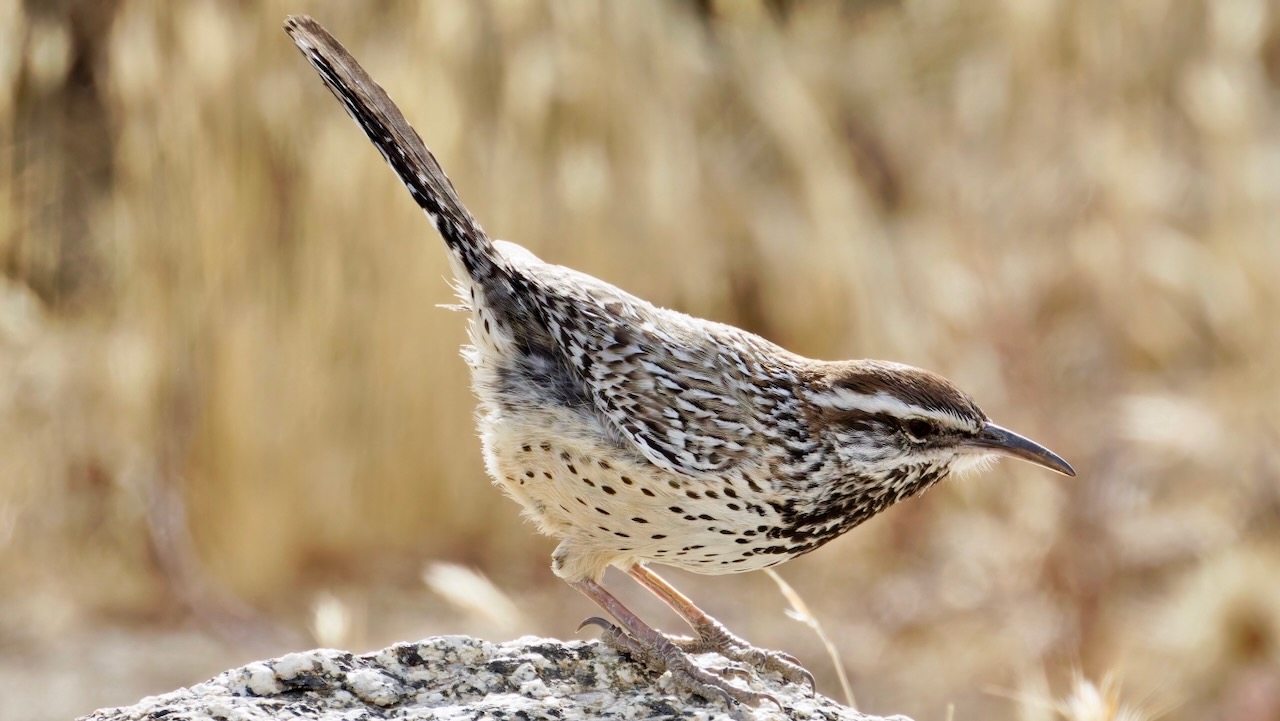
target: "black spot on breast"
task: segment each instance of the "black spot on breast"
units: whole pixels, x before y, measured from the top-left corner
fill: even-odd
[[[659,540],[664,539],[667,537],[665,534],[652,534],[651,539],[655,540]]]
[[[641,492],[645,495],[650,497],[654,497],[655,495],[651,490],[645,487],[641,487]]]
[[[712,499],[717,499],[719,498],[718,494],[714,491],[709,491],[704,492],[706,497]]]
[[[686,492],[686,495],[691,499],[696,499],[701,498],[697,492],[691,490]]]
[[[607,494],[612,495],[616,495],[616,490],[611,487],[607,486],[601,486],[601,490],[602,490]]]
[[[684,512],[682,508],[678,506],[673,506],[669,507],[669,511],[679,514]]]
[[[620,479],[623,484],[628,486],[633,484],[633,481],[627,476],[620,476]]]
[[[608,511],[599,507],[595,507],[595,510],[599,513],[605,515],[611,515]]]
[[[637,516],[630,519],[634,522],[643,524],[648,523],[647,519],[642,518]]]

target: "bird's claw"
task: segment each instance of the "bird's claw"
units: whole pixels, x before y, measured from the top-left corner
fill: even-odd
[[[763,672],[777,672],[787,683],[807,685],[811,696],[816,695],[816,681],[812,673],[805,669],[794,656],[781,652],[757,648],[731,633],[715,620],[697,626],[697,638],[680,644],[683,649],[692,653],[714,652],[730,660],[739,662]]]
[[[679,646],[668,641],[654,652],[662,666],[672,675],[672,682],[680,689],[709,699],[718,697],[731,707],[735,702],[755,707],[766,701],[773,703],[781,711],[786,711],[781,702],[773,695],[742,688],[729,682],[728,676],[737,676],[748,681],[752,676],[742,669],[726,668],[703,669],[693,659],[691,655]]]
[[[580,632],[585,628],[592,625],[597,626],[606,632],[619,630],[616,625],[601,617],[595,616],[584,619],[577,628],[575,632]]]
[[[647,662],[651,655],[646,647],[620,627],[603,618],[594,616],[583,620],[579,625],[577,630],[580,631],[588,626],[596,626],[602,629],[600,641],[616,651]]]
[[[762,671],[778,673],[786,682],[794,684],[802,684],[807,686],[811,696],[816,695],[816,680],[812,673],[799,664],[794,657],[784,653],[748,646],[730,651],[726,657],[732,658]]]
[[[731,708],[735,703],[757,706],[764,701],[772,702],[781,710],[785,710],[780,701],[771,694],[756,692],[733,685],[726,679],[733,677],[750,680],[751,674],[744,669],[733,667],[701,668],[682,646],[663,636],[654,647],[647,646],[615,624],[600,617],[589,617],[580,623],[578,630],[591,626],[602,628],[601,641],[615,650],[629,656],[660,672],[669,672],[674,686],[680,690],[713,700],[718,698]]]

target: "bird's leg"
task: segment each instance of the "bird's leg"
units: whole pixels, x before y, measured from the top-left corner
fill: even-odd
[[[696,637],[687,641],[676,641],[677,645],[691,653],[715,652],[726,658],[742,662],[763,671],[777,671],[787,682],[808,684],[811,692],[817,691],[814,675],[800,665],[798,659],[786,653],[757,648],[728,631],[725,626],[699,608],[687,597],[662,578],[642,564],[636,564],[626,571],[636,580],[660,598],[682,617],[693,629]]]
[[[754,706],[767,699],[782,708],[781,704],[774,696],[739,688],[726,680],[699,667],[688,652],[661,632],[644,622],[595,580],[570,581],[572,586],[595,602],[617,620],[619,626],[597,617],[587,618],[579,628],[589,625],[597,625],[603,629],[602,641],[619,651],[623,652],[660,671],[670,671],[676,684],[684,690],[708,698],[721,698],[729,705],[736,701]]]

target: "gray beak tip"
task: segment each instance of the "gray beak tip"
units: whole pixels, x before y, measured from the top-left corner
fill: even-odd
[[[1076,477],[1076,471],[1065,459],[1041,445],[1021,435],[992,423],[987,423],[979,435],[972,440],[971,445],[976,449],[1026,461],[1069,477]]]

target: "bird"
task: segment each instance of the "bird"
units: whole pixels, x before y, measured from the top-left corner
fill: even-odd
[[[1068,476],[1076,475],[1070,463],[1044,446],[992,422],[971,396],[937,373],[883,360],[824,361],[806,358],[745,330],[657,306],[593,276],[542,260],[518,244],[490,238],[471,214],[432,153],[387,94],[336,39],[311,17],[289,16],[284,30],[385,159],[444,241],[470,343],[462,348],[477,401],[477,424],[487,474],[542,532],[560,541],[552,554],[552,571],[612,617],[589,617],[582,625],[600,626],[604,641],[660,672],[669,672],[677,687],[707,698],[754,705],[777,698],[734,683],[747,667],[814,689],[814,677],[790,654],[753,647],[689,600],[649,566],[656,564],[714,576],[769,568],[815,550],[898,502],[917,495],[953,473],[980,468],[999,456],[1019,459]],[[609,567],[617,567],[658,596],[690,625],[692,636],[669,636],[638,617],[601,584]],[[715,651],[733,665],[703,668],[693,656]]]

